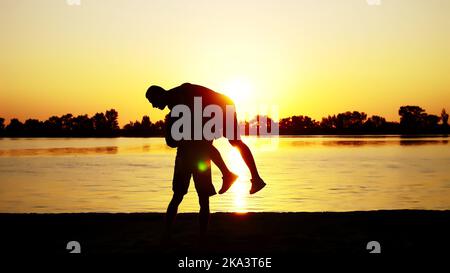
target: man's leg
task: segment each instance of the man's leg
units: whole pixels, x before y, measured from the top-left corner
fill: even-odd
[[[226,192],[236,180],[238,176],[230,171],[226,165],[219,151],[212,145],[210,145],[209,150],[209,155],[214,164],[218,167],[221,172],[223,176],[223,183],[221,189],[219,190],[219,194],[222,194]]]
[[[173,196],[167,208],[166,215],[165,223],[166,227],[166,237],[170,237],[173,224],[175,220],[178,209],[178,207],[182,201],[184,196],[188,191],[191,176],[192,172],[192,164],[193,164],[190,160],[189,153],[184,146],[178,147],[175,161],[174,172],[172,183]]]
[[[204,237],[206,235],[209,223],[210,212],[209,203],[209,196],[199,196],[200,211],[199,214],[200,234],[201,237]]]
[[[200,146],[195,150],[198,154],[197,160],[204,161],[208,169],[196,169],[193,173],[193,178],[196,189],[198,194],[200,209],[199,214],[199,218],[200,232],[201,240],[205,239],[205,236],[208,228],[210,212],[209,203],[209,197],[215,195],[216,193],[212,180],[209,156],[209,147],[205,146]]]
[[[168,206],[166,214],[166,237],[170,237],[172,229],[173,224],[175,220],[177,214],[178,208],[183,199],[183,195],[182,194],[174,193],[174,194]]]
[[[232,146],[237,148],[239,151],[243,159],[250,171],[252,177],[251,182],[252,180],[252,188],[250,191],[251,194],[255,193],[260,190],[266,185],[259,175],[254,158],[248,146],[241,140],[235,140],[229,140],[229,142]]]

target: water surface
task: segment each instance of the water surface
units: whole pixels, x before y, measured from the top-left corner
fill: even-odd
[[[237,151],[224,140],[214,142],[232,169],[241,176],[226,195],[217,195],[211,198],[211,211],[344,211],[388,209],[450,209],[450,146],[447,137],[403,138],[396,136],[366,137],[315,136],[311,137],[284,137],[277,139],[249,138],[245,139],[253,151],[261,174],[269,186],[254,196],[249,195],[249,174]],[[163,138],[14,138],[2,138],[0,142],[0,212],[164,212],[172,194],[171,187],[175,150],[167,147]],[[193,183],[180,208],[181,212],[198,211],[198,203]],[[221,187],[221,175],[214,165],[212,177],[217,190]]]

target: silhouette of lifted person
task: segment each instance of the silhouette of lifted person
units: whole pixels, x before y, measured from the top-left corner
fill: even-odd
[[[227,105],[234,107],[234,102],[226,96],[205,87],[188,83],[185,83],[167,91],[159,86],[153,85],[149,87],[146,93],[146,97],[153,107],[162,110],[167,106],[170,110],[177,105],[186,105],[193,111],[194,97],[202,97],[203,108],[209,105],[216,105],[220,107],[225,114]],[[224,118],[222,132],[232,146],[238,149],[252,176],[250,194],[254,194],[266,186],[259,174],[253,156],[248,146],[242,140],[237,138],[238,132],[238,124],[235,112],[234,114],[233,125],[233,135],[229,136],[226,131],[227,130],[225,115]],[[230,188],[237,178],[237,175],[233,174],[227,167],[219,151],[212,145],[212,141],[202,141],[201,143],[205,148],[201,151],[207,151],[209,157],[222,173],[223,177],[223,184],[218,194],[223,194]],[[177,156],[179,151],[178,142],[173,140],[170,131],[172,120],[169,113],[168,118],[168,123],[166,126],[166,141],[169,146],[174,147],[178,147]],[[184,140],[179,143],[191,143],[193,142]]]

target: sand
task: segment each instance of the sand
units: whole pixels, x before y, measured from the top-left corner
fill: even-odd
[[[82,255],[123,254],[165,255],[169,257],[192,255],[248,255],[256,257],[266,257],[287,255],[369,255],[366,246],[369,241],[379,241],[382,255],[430,253],[449,253],[447,246],[450,242],[450,211],[436,211],[395,210],[385,211],[332,213],[249,213],[245,214],[223,213],[215,213],[211,215],[210,227],[206,243],[199,243],[197,214],[193,213],[180,214],[177,219],[172,240],[167,244],[161,244],[164,214],[157,213],[108,214],[104,213],[46,214],[0,214],[3,231],[1,235],[2,248],[10,254],[28,254],[35,249],[40,254],[67,254],[66,246],[69,241],[79,241]]]

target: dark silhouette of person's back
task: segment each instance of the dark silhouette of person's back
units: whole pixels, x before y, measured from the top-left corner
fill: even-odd
[[[190,105],[193,103],[193,97],[201,97],[204,106],[211,105],[218,105],[224,110],[227,105],[234,106],[234,102],[230,98],[223,94],[214,91],[208,88],[198,85],[187,83],[183,84],[167,91],[167,95],[169,96],[169,102],[168,107],[171,108],[175,105],[179,104]]]
[[[167,91],[158,86],[151,86],[147,91],[146,96],[153,106],[160,109],[164,109],[166,105],[170,109],[177,105],[186,105],[193,111],[194,98],[199,96],[202,100],[203,109],[209,105],[217,105],[222,109],[223,113],[227,113],[227,106],[230,106],[235,109],[233,101],[231,99],[224,95],[202,86],[188,83],[185,83]],[[252,153],[246,144],[238,136],[239,130],[236,116],[236,112],[234,112],[234,116],[232,120],[233,124],[229,125],[224,114],[222,133],[223,131],[223,136],[227,138],[232,146],[238,149],[251,173],[252,179],[251,178],[252,186],[250,192],[252,194],[262,189],[265,185],[258,172]],[[227,132],[227,128],[233,128],[233,133]],[[224,185],[224,188],[228,188],[232,185]]]

